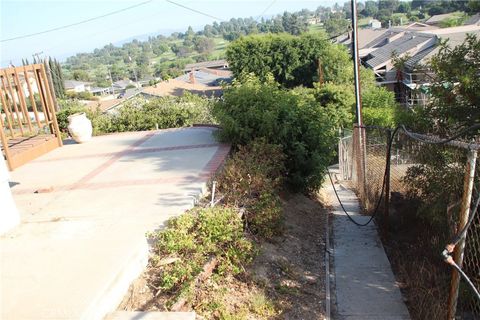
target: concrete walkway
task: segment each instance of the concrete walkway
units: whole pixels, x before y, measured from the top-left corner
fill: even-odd
[[[96,137],[86,144],[68,144],[45,155],[12,172],[12,191],[21,215],[22,223],[10,232],[0,238],[1,261],[0,266],[0,319],[9,320],[36,319],[101,319],[109,312],[114,310],[126,292],[131,281],[138,276],[147,263],[148,249],[145,233],[159,228],[169,218],[176,215],[193,206],[195,200],[204,189],[207,180],[223,161],[229,150],[228,146],[218,144],[212,136],[213,128],[190,128],[119,134]]]
[[[335,288],[334,292],[336,304],[333,308],[333,318],[341,320],[405,320],[410,318],[407,308],[403,301],[389,262],[377,233],[376,227],[373,222],[365,227],[356,226],[345,215],[336,198],[330,183],[328,182],[327,190],[333,209],[333,251]],[[362,224],[368,221],[369,217],[359,215],[359,204],[356,195],[350,190],[345,188],[337,182],[335,186],[346,210],[353,215],[355,220]],[[338,173],[338,167],[330,169],[332,173]]]

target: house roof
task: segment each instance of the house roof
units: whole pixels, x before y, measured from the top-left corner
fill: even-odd
[[[430,40],[433,36],[429,35],[414,33],[406,33],[399,38],[385,45],[370,53],[367,57],[366,61],[367,65],[374,69],[382,65],[391,60],[392,56],[394,52],[399,55],[406,53],[415,48],[425,43]]]
[[[363,29],[359,29],[358,32],[358,41],[359,49],[361,49],[367,47],[369,43],[370,43],[375,39],[376,39],[384,35],[387,31],[386,29],[380,29],[365,28]],[[351,45],[352,39],[350,34],[348,33],[347,33],[339,37],[337,37],[336,43],[347,45]]]
[[[224,67],[228,67],[228,62],[225,60],[214,60],[212,61],[208,61],[196,63],[188,64],[185,66],[184,71],[189,71],[193,69],[206,68]]]
[[[480,23],[480,13],[477,13],[469,18],[465,21],[464,25],[475,25],[473,24],[479,25]]]
[[[92,84],[90,82],[86,82],[73,80],[65,80],[64,83],[65,89],[69,89],[74,88],[78,86],[84,85],[88,85]]]
[[[420,64],[425,64],[435,55],[439,52],[439,47],[440,46],[436,45],[421,51],[406,61],[406,67],[411,70]],[[468,34],[474,34],[480,37],[480,28],[470,32],[463,32],[463,31],[437,35],[437,37],[443,40],[448,40],[447,44],[451,47],[455,47],[463,43],[466,38]]]
[[[366,43],[362,48],[367,48],[374,47],[385,44],[388,39],[395,35],[399,33],[401,31],[397,31],[390,29],[388,30],[384,30],[384,32],[379,34]],[[376,29],[379,30],[383,30],[381,29]]]
[[[225,73],[221,74],[216,74],[212,72],[206,71],[206,69],[202,69],[194,72],[195,82],[208,86],[219,86],[223,82],[230,83],[232,79],[232,72]],[[178,77],[174,80],[191,83],[190,77],[192,76],[188,73]]]
[[[445,13],[447,14],[443,14],[435,15],[431,16],[428,20],[425,21],[426,24],[433,24],[438,23],[444,20],[453,16],[455,14],[451,13]]]
[[[110,89],[109,87],[92,87],[90,90],[90,92],[94,93],[106,91]]]
[[[119,80],[113,83],[113,86],[118,88],[122,88],[123,89],[127,87],[129,85],[134,83],[130,80],[128,79],[126,80]]]
[[[199,83],[192,84],[184,81],[180,81],[175,79],[171,79],[169,80],[163,81],[153,86],[143,88],[142,92],[145,94],[155,96],[182,96],[185,90],[194,93],[202,95],[217,95],[222,92],[222,88],[218,86],[207,86],[203,84]]]

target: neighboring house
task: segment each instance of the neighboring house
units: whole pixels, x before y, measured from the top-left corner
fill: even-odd
[[[202,62],[197,63],[187,64],[184,69],[184,72],[189,72],[193,70],[197,70],[205,68],[214,69],[227,70],[228,68],[228,62],[225,60],[216,60],[212,61],[208,61]]]
[[[68,92],[73,92],[78,93],[88,91],[90,91],[91,87],[91,83],[87,82],[78,81],[74,80],[65,80],[64,83],[65,91]]]
[[[141,90],[137,88],[131,88],[133,89],[128,89],[124,92],[120,94],[116,97],[112,99],[108,99],[97,101],[90,101],[86,102],[86,106],[93,110],[99,110],[102,112],[113,112],[123,105],[127,101],[136,96],[141,94]]]
[[[221,96],[222,92],[222,87],[218,86],[211,86],[196,82],[192,83],[190,81],[186,81],[174,79],[170,79],[156,84],[156,85],[143,88],[141,94],[147,98],[151,98],[167,96],[182,96],[184,92],[188,92],[199,95],[204,96],[210,97],[215,96]]]
[[[152,82],[157,82],[161,80],[161,78],[159,77],[147,76],[143,77],[145,78],[139,79],[138,83],[140,86],[144,86],[148,85]]]
[[[443,21],[450,18],[454,17],[456,15],[453,13],[445,13],[447,14],[443,14],[435,15],[431,16],[430,18],[425,21],[426,24],[435,26],[439,26],[441,23]]]
[[[366,28],[358,30],[358,42],[359,50],[361,50],[367,46],[371,42],[386,33],[388,31],[385,29],[377,29]],[[351,47],[352,43],[352,33],[348,32],[334,39],[334,42],[338,44],[342,44],[346,46]]]
[[[318,17],[314,16],[316,17],[311,17],[306,20],[308,24],[313,25],[320,24],[321,22],[321,21],[320,17]]]
[[[111,88],[107,87],[92,87],[90,90],[91,93],[95,96],[100,96],[105,95],[111,92]]]
[[[381,23],[381,22],[375,19],[373,19],[369,21],[369,27],[373,29],[380,29],[382,28]]]
[[[126,88],[129,86],[135,86],[135,82],[134,82],[129,79],[123,79],[125,80],[121,80],[114,82],[112,86],[115,91],[115,92],[119,93],[120,92],[125,92]]]
[[[196,83],[202,84],[208,86],[219,86],[223,83],[231,83],[232,79],[233,79],[233,75],[231,71],[204,68],[197,71],[193,71],[178,77],[174,80],[195,84]]]
[[[480,13],[478,13],[470,17],[465,21],[464,25],[475,25],[479,26],[480,24]]]
[[[378,37],[372,40],[360,50],[360,57],[363,65],[373,70],[375,73],[378,83],[385,86],[396,93],[397,99],[408,106],[417,105],[423,105],[427,103],[428,99],[425,88],[428,87],[432,75],[425,66],[428,62],[430,58],[438,52],[440,41],[448,39],[449,46],[455,46],[461,44],[465,39],[468,34],[476,34],[480,36],[480,26],[472,25],[464,26],[440,29],[436,28],[419,31],[415,28],[391,28]],[[393,57],[395,55],[400,58],[405,58],[404,69],[399,71],[395,69]]]

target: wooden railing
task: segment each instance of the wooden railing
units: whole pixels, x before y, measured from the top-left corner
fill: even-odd
[[[18,152],[12,149],[14,145],[18,145],[27,140],[33,141],[32,139],[39,136],[46,137],[55,137],[55,145],[61,146],[62,142],[55,113],[54,98],[54,93],[51,89],[44,64],[35,64],[19,67],[0,69],[0,138],[2,145],[2,149],[10,169],[12,169],[28,161],[29,156],[19,162],[14,159]],[[36,155],[30,156],[30,158],[38,156],[38,151]],[[22,152],[28,150],[23,147]],[[45,138],[43,141],[52,140]]]

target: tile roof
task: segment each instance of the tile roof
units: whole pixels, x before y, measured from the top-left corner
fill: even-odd
[[[407,69],[412,69],[420,64],[426,64],[431,57],[438,53],[439,49],[438,44],[427,49],[421,51],[409,59],[406,64]],[[468,34],[472,34],[480,36],[480,29],[475,31],[467,32],[462,32],[464,31],[436,35],[443,40],[448,40],[447,44],[451,47],[455,47],[463,43],[466,38]]]
[[[432,35],[419,34],[413,33],[406,33],[406,34],[395,40],[385,45],[370,53],[367,57],[366,64],[372,68],[375,68],[389,61],[392,57],[393,53],[401,54],[405,53],[426,42],[432,38]]]

